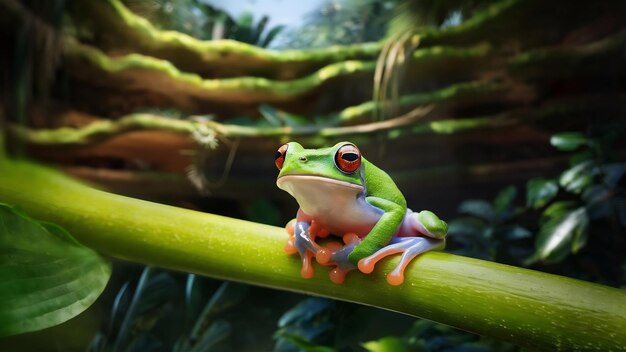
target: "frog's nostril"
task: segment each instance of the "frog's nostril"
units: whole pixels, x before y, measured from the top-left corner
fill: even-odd
[[[307,160],[307,158],[303,156],[299,157],[299,160],[303,162],[306,162]]]

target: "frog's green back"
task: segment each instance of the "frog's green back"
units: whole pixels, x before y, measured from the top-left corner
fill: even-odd
[[[365,182],[368,196],[374,196],[389,200],[406,208],[407,204],[405,198],[392,179],[388,174],[373,164],[363,157],[362,160],[363,165]]]

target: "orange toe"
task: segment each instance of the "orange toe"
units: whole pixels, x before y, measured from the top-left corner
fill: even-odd
[[[359,260],[358,265],[357,265],[359,270],[363,273],[368,274],[374,272],[375,262],[370,260],[367,260],[367,258],[362,258],[364,259]]]
[[[346,274],[347,272],[337,268],[330,270],[329,277],[330,279],[333,283],[338,284],[342,284],[345,280]]]
[[[314,275],[314,270],[311,261],[312,255],[313,257],[312,253],[307,253],[303,259],[302,257],[302,262],[301,275],[303,278],[308,279],[312,278]]]
[[[289,239],[288,239],[286,243],[285,242],[284,250],[287,254],[291,255],[297,253],[298,251],[295,245],[295,241],[293,237]]]
[[[355,233],[347,233],[343,235],[343,242],[346,244],[350,244],[361,240],[360,239]]]
[[[321,247],[317,252],[315,256],[317,262],[323,265],[326,265],[330,263],[332,256],[332,252],[329,248]]]
[[[397,286],[402,284],[404,280],[404,275],[401,273],[390,273],[387,277],[387,281],[390,285]]]
[[[285,226],[285,229],[289,235],[293,237],[294,236],[295,228],[295,219],[290,220]]]

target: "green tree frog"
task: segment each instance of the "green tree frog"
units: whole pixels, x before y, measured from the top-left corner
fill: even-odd
[[[299,253],[302,261],[301,275],[307,279],[314,275],[311,261],[314,257],[320,264],[334,266],[330,273],[330,279],[336,283],[343,283],[347,272],[357,268],[364,273],[371,273],[376,263],[387,256],[402,253],[399,264],[387,277],[388,284],[399,285],[404,281],[404,270],[413,258],[427,251],[444,249],[447,224],[430,211],[414,212],[407,208],[406,200],[389,175],[365,159],[355,145],[349,142],[342,142],[328,148],[306,149],[296,142],[290,142],[280,147],[276,154],[275,162],[279,171],[277,186],[292,195],[300,206],[296,217],[285,227],[290,235],[285,250],[291,254]],[[325,247],[317,243],[315,239],[329,235],[343,236],[343,244],[334,241]]]

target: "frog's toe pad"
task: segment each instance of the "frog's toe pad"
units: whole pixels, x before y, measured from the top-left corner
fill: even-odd
[[[298,253],[298,250],[295,245],[295,241],[293,237],[290,237],[285,244],[284,249],[285,253],[289,254],[287,255],[292,255]]]
[[[393,286],[397,286],[401,285],[404,281],[404,276],[403,272],[398,271],[397,273],[395,270],[387,276],[386,280],[389,284]]]
[[[373,272],[376,262],[370,258],[364,258],[358,261],[358,269],[363,273],[368,274]]]
[[[417,256],[426,252],[433,250],[441,249],[444,244],[444,240],[435,239],[424,237],[412,237],[408,238],[402,238],[398,244],[403,248],[403,253],[399,262],[395,269],[388,275],[387,280],[390,285],[399,285],[403,283],[404,279],[404,272],[409,263]]]
[[[304,279],[309,279],[314,277],[314,270],[312,264],[312,260],[313,254],[309,252],[307,252],[302,258],[301,277],[306,278]]]
[[[315,255],[317,262],[322,265],[333,265],[332,259],[333,261],[333,253],[341,249],[342,245],[338,242],[331,242],[326,245],[319,248]]]
[[[426,210],[425,210],[418,213],[418,220],[431,235],[435,238],[442,238],[446,236],[448,230],[448,226],[446,222],[441,220],[438,216],[431,212]]]
[[[343,284],[345,280],[347,273],[352,270],[339,267],[336,267],[329,272],[329,277],[332,282],[336,284]]]

